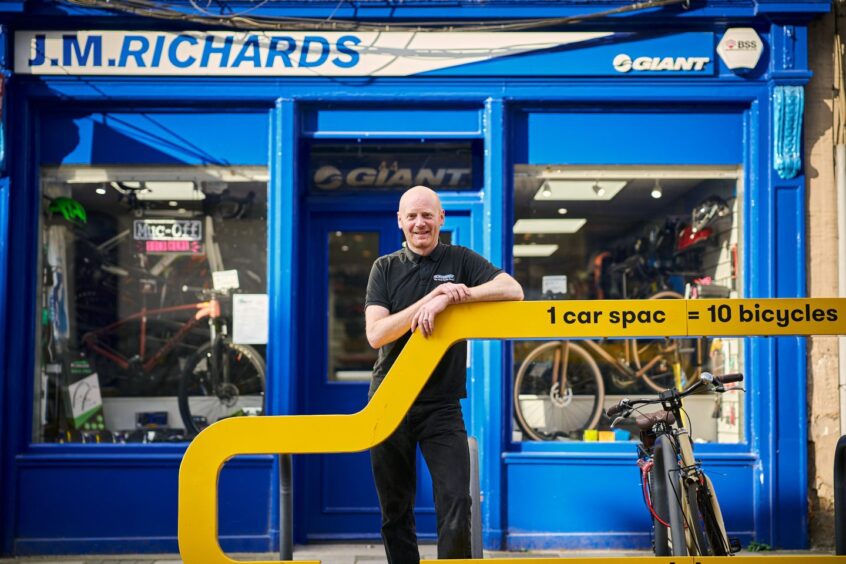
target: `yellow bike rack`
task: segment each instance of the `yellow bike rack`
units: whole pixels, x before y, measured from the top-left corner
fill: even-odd
[[[218,475],[225,462],[236,455],[267,454],[343,453],[367,450],[385,440],[394,430],[413,403],[446,350],[458,340],[475,339],[631,338],[636,337],[827,335],[846,334],[846,299],[635,300],[499,302],[452,305],[438,316],[435,332],[429,338],[413,335],[369,403],[357,414],[341,415],[239,417],[224,419],[206,428],[191,442],[182,460],[179,477],[178,538],[181,556],[185,564],[227,564],[237,562],[224,554],[218,542]],[[611,558],[566,558],[567,563],[627,562],[638,559],[679,564],[710,563],[715,557],[619,557]],[[546,559],[497,559],[503,563],[552,562]],[[845,557],[819,556],[814,561],[846,561]],[[778,556],[779,558],[804,562],[809,556]],[[733,557],[732,562],[740,564],[753,557]],[[275,560],[257,564],[279,563]]]

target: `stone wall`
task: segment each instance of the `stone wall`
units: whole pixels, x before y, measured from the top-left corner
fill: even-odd
[[[810,297],[829,297],[837,295],[838,289],[836,252],[837,246],[837,213],[834,165],[833,107],[835,94],[834,51],[835,15],[830,13],[812,23],[809,32],[809,64],[815,75],[806,90],[805,163],[807,190],[808,289]],[[835,447],[840,435],[840,412],[838,378],[838,337],[811,337],[808,342],[809,480],[810,535],[812,547],[831,548],[834,543],[833,510],[833,460]],[[841,32],[846,28],[846,18],[840,17],[838,26]]]

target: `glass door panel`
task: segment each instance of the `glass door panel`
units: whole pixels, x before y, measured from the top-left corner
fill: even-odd
[[[379,253],[379,232],[347,231],[338,230],[328,234],[328,290],[327,294],[328,316],[328,381],[356,381],[369,382],[377,354],[366,339],[363,291],[367,285],[371,265]]]

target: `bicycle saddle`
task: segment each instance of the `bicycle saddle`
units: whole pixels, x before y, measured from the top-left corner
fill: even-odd
[[[656,412],[638,415],[635,420],[638,427],[643,430],[649,430],[657,423],[661,422],[670,425],[676,422],[674,416],[670,411],[661,410]]]

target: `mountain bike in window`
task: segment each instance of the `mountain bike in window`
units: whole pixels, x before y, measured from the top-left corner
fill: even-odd
[[[513,401],[515,417],[521,430],[533,440],[554,440],[560,438],[581,439],[582,431],[595,428],[601,419],[606,386],[597,358],[603,361],[602,365],[615,387],[624,389],[641,382],[657,392],[670,387],[683,388],[687,382],[695,379],[701,369],[703,342],[698,339],[641,338],[603,342],[591,340],[570,341],[566,340],[544,342],[529,352],[516,372],[513,390]],[[649,299],[682,299],[682,295],[669,290],[656,293]]]
[[[636,412],[635,422],[641,431],[638,447],[638,464],[641,473],[643,497],[653,521],[654,533],[654,551],[657,556],[730,556],[741,549],[739,539],[728,537],[718,499],[712,483],[694,456],[691,436],[683,421],[683,398],[698,392],[723,393],[727,391],[726,384],[743,381],[743,374],[730,374],[717,377],[703,371],[698,381],[682,392],[671,387],[650,398],[624,399],[607,410],[607,415],[615,419],[612,428]],[[660,405],[662,410],[650,413],[641,413],[640,408],[648,405]]]
[[[264,410],[265,366],[260,353],[251,346],[233,343],[229,337],[226,321],[221,311],[221,303],[232,291],[184,287],[182,291],[195,291],[203,301],[167,307],[144,309],[99,329],[86,333],[82,339],[89,356],[103,379],[118,378],[121,391],[136,391],[140,395],[163,391],[177,394],[181,417],[188,435],[196,435],[206,422],[235,414],[244,402],[239,399],[249,397],[253,408],[260,413]],[[190,312],[190,317],[184,321],[173,320],[167,316]],[[208,331],[202,331],[202,321],[207,320]]]

